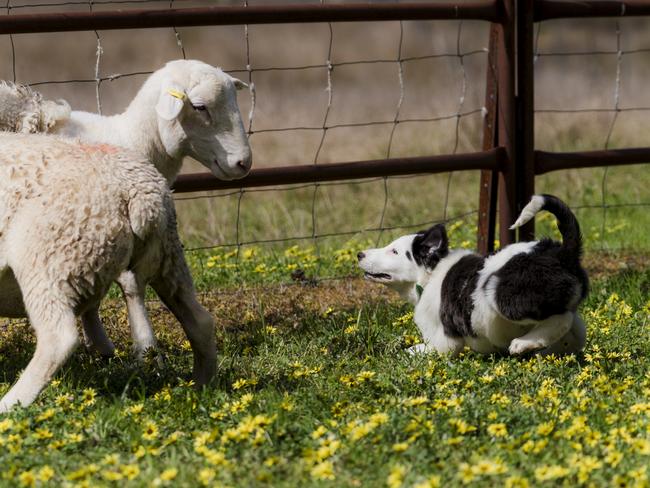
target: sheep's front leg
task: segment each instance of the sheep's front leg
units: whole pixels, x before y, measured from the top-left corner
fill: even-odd
[[[157,343],[149,317],[145,305],[145,286],[133,271],[123,271],[118,278],[117,281],[123,292],[126,301],[129,320],[133,342],[134,351],[138,360],[142,360],[145,354],[148,349],[156,349]]]
[[[163,302],[179,321],[187,336],[194,354],[194,380],[198,386],[207,385],[213,378],[216,372],[216,346],[214,322],[210,313],[198,303],[194,287],[181,250],[179,249],[180,255],[176,256],[174,277],[162,277],[151,283],[153,287]]]
[[[30,299],[27,299],[26,307],[30,318],[31,324],[36,333],[37,343],[34,355],[16,383],[0,401],[0,412],[6,412],[14,405],[19,404],[26,406],[32,403],[42,389],[46,386],[58,369],[62,366],[78,345],[79,340],[74,313],[71,309],[56,310],[56,302],[44,296],[38,296],[43,302],[29,304]],[[44,308],[43,303],[51,305]]]
[[[108,358],[114,355],[115,348],[113,344],[106,334],[105,329],[100,319],[98,304],[86,310],[81,316],[84,338],[84,342],[87,348],[94,350],[102,356]]]

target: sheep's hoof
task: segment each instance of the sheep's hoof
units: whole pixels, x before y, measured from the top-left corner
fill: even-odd
[[[85,346],[90,353],[99,355],[103,359],[112,359],[115,355],[115,346],[111,343],[99,345],[86,341]]]
[[[163,355],[159,352],[155,346],[151,346],[143,350],[139,350],[135,352],[135,356],[136,360],[140,363],[146,363],[150,364],[155,363],[158,368],[164,368],[165,364],[165,359]]]

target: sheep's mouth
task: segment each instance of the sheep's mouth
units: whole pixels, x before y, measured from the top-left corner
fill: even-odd
[[[244,178],[247,175],[249,171],[243,168],[231,168],[225,169],[218,159],[215,159],[212,164],[212,173],[220,179],[228,181]]]
[[[371,281],[381,282],[385,282],[392,281],[392,277],[390,274],[384,273],[376,273],[364,272],[364,278]]]
[[[233,180],[238,178],[237,176],[231,175],[229,171],[226,171],[220,163],[218,159],[216,159],[212,162],[211,169],[212,173],[218,178],[222,180],[227,181]]]

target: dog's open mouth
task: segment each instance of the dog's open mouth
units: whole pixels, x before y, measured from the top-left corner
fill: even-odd
[[[391,275],[384,273],[376,273],[364,272],[364,277],[367,279],[375,281],[389,281],[392,279]]]

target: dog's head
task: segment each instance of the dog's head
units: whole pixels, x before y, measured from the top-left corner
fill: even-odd
[[[384,284],[399,291],[412,287],[420,280],[424,272],[432,270],[440,260],[448,254],[448,239],[444,225],[438,224],[427,230],[398,238],[387,246],[382,248],[364,250],[357,255],[360,266],[366,279]]]

